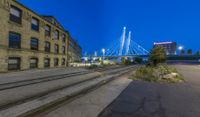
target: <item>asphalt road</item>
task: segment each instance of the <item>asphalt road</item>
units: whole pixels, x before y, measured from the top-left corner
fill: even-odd
[[[174,66],[177,67],[178,71],[184,75],[185,79],[185,83],[170,84],[148,83],[150,82],[136,81],[132,82],[118,97],[115,101],[106,108],[104,110],[99,116],[100,117],[200,117],[200,66],[194,65],[178,65]]]

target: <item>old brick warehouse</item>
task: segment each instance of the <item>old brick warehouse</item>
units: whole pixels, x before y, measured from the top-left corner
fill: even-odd
[[[79,45],[62,26],[53,16],[41,16],[36,13],[15,0],[1,0],[0,3],[0,62],[0,72],[6,72],[12,70],[23,70],[35,68],[42,68],[63,67],[67,67],[70,62],[80,61],[81,57],[81,48]]]

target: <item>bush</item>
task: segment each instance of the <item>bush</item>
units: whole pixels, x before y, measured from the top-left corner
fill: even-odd
[[[89,69],[93,69],[98,67],[98,65],[94,64],[92,64],[92,65],[87,68]]]
[[[139,79],[147,81],[156,81],[156,78],[153,73],[154,73],[154,69],[150,67],[141,67],[137,69],[135,73],[136,80],[137,79]]]
[[[133,63],[131,61],[127,59],[128,60],[123,60],[122,63],[124,65],[131,65]]]
[[[143,61],[143,59],[139,57],[136,57],[135,60],[136,63],[142,63]]]
[[[131,77],[131,79],[136,80],[142,80],[152,82],[167,82],[172,83],[184,81],[184,80],[180,74],[178,76],[170,78],[166,78],[162,77],[172,73],[176,73],[178,74],[177,70],[174,68],[170,67],[166,65],[160,65],[156,67],[141,67],[137,69],[136,70],[135,75],[134,73]]]

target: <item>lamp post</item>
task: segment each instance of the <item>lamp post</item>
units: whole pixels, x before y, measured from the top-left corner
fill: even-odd
[[[102,52],[102,66],[103,64],[105,53],[105,49],[103,47]]]
[[[183,50],[183,46],[179,46],[178,49],[180,51],[180,55],[182,50]]]

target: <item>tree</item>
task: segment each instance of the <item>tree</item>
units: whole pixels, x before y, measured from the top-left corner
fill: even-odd
[[[187,54],[190,55],[192,54],[192,49],[188,49]]]
[[[200,55],[200,51],[197,51],[196,55]]]
[[[181,53],[181,55],[185,54],[185,50],[183,48],[180,53]]]
[[[135,62],[138,63],[142,63],[143,59],[140,57],[135,57]]]
[[[164,48],[160,46],[157,46],[153,48],[150,53],[149,61],[151,64],[152,62],[154,66],[157,66],[157,64],[162,63],[166,61],[166,53]]]

